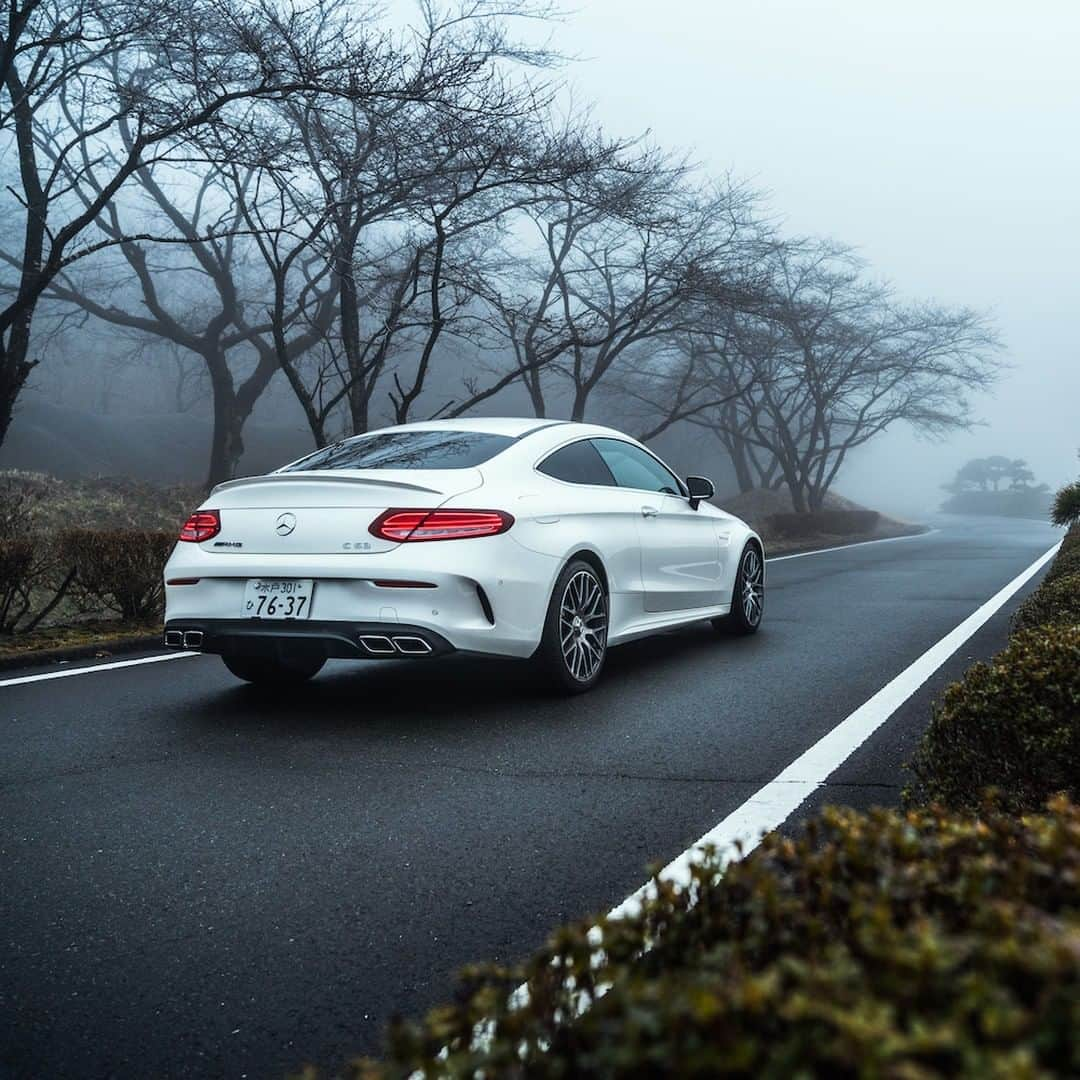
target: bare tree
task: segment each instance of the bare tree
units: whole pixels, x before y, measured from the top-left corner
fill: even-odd
[[[1,255],[16,276],[5,289],[5,305],[0,311],[0,440],[7,432],[14,405],[36,361],[30,354],[32,320],[40,299],[58,275],[78,260],[122,240],[89,235],[111,202],[138,171],[154,163],[190,155],[192,139],[212,130],[242,158],[260,126],[251,117],[252,103],[274,102],[299,92],[346,99],[423,94],[427,70],[402,71],[401,59],[378,38],[373,38],[344,4],[231,4],[226,0],[166,0],[150,5],[115,0],[12,0],[0,37],[0,143],[15,150],[19,176],[9,190],[22,225],[16,246]],[[89,160],[98,173],[95,193],[89,200],[72,197],[71,186]],[[75,113],[62,107],[61,94],[80,105]],[[112,151],[106,166],[103,151]]]
[[[726,344],[743,368],[754,375],[751,391],[731,402],[727,437],[772,459],[797,511],[818,510],[849,453],[901,421],[922,434],[934,438],[972,426],[970,394],[990,386],[999,372],[998,343],[984,315],[965,309],[952,309],[931,303],[902,303],[889,286],[865,280],[863,264],[848,250],[826,241],[777,246],[772,256],[770,296],[757,314],[734,322],[735,331]]]
[[[597,173],[574,178],[558,186],[556,194],[528,212],[542,240],[540,254],[525,262],[522,274],[491,289],[487,298],[538,417],[547,414],[550,394],[561,385],[569,392],[569,417],[577,421],[585,418],[590,397],[617,364],[656,348],[691,323],[694,305],[706,296],[718,299],[728,292],[732,301],[749,290],[746,238],[752,230],[750,193],[725,183],[703,187],[691,185],[688,167],[652,150],[612,162]]]
[[[229,181],[229,169],[205,164],[199,173],[161,163],[139,167],[132,178],[135,189],[147,198],[153,211],[150,221],[175,238],[168,243],[134,239],[140,228],[125,219],[137,216],[116,198],[105,206],[96,223],[100,236],[116,242],[111,275],[102,262],[104,251],[81,275],[66,269],[55,278],[46,295],[77,306],[105,322],[140,334],[156,336],[198,357],[204,364],[211,388],[213,423],[207,478],[208,486],[230,477],[243,451],[242,427],[278,368],[272,334],[287,336],[286,351],[296,355],[313,346],[331,319],[333,306],[328,285],[307,289],[294,299],[290,311],[277,311],[278,322],[247,318],[249,288],[259,291],[246,264],[242,208]],[[94,161],[85,160],[71,190],[89,204],[100,187]],[[245,169],[243,185],[256,183],[257,170]],[[113,278],[114,287],[102,291],[102,278]],[[122,122],[120,129],[125,145],[130,133]],[[304,248],[303,235],[294,242],[297,250]],[[129,284],[132,280],[139,286],[134,296]]]
[[[316,441],[325,442],[327,418],[341,397],[348,401],[355,423],[366,420],[367,397],[388,351],[389,330],[375,334],[375,371],[366,371],[360,352],[359,314],[353,267],[362,228],[412,207],[447,161],[440,142],[416,133],[431,130],[430,115],[444,128],[476,94],[476,84],[494,86],[485,69],[505,43],[493,21],[495,8],[483,1],[437,19],[433,5],[425,5],[428,33],[407,53],[385,55],[382,67],[400,83],[396,92],[334,94],[314,84],[233,110],[231,123],[187,133],[182,165],[171,155],[140,164],[130,172],[129,186],[148,197],[157,215],[147,223],[118,198],[104,199],[109,179],[135,156],[137,134],[128,115],[117,117],[110,141],[69,148],[55,130],[39,129],[38,149],[65,181],[69,199],[96,213],[96,255],[113,245],[133,271],[141,293],[138,311],[101,300],[66,265],[52,281],[51,296],[77,304],[111,324],[161,336],[198,354],[206,365],[212,389],[214,420],[208,483],[230,476],[243,450],[242,428],[257,399],[280,367],[303,405]],[[210,289],[207,300],[193,308],[179,289],[170,292],[182,305],[172,310],[157,286],[167,261],[152,250],[179,245],[191,259],[190,267],[175,272],[202,275]],[[62,85],[56,95],[64,132],[82,130],[93,103],[91,83],[76,79]],[[97,74],[111,78],[111,96],[119,101],[127,91],[121,57],[112,55]],[[315,345],[329,362],[320,367],[313,394],[302,380],[303,358]],[[349,373],[339,392],[324,400],[327,372]],[[269,287],[259,288],[258,262],[246,258],[252,246],[270,275]],[[505,114],[507,101],[521,108],[522,94],[505,92],[497,99]],[[324,35],[333,25],[325,11],[309,32]],[[296,154],[297,137],[308,153]]]
[[[354,103],[350,110],[316,111],[290,104],[286,113],[303,153],[303,172],[314,176],[313,190],[297,189],[296,175],[282,177],[292,199],[307,213],[325,213],[326,223],[318,245],[335,269],[340,317],[315,366],[282,363],[318,443],[328,438],[328,422],[334,410],[347,405],[347,431],[363,432],[386,393],[396,422],[405,422],[419,405],[444,337],[474,347],[482,329],[474,311],[480,271],[504,219],[514,210],[546,196],[548,186],[592,168],[613,149],[602,140],[582,136],[572,124],[552,133],[546,118],[551,94],[545,84],[506,76],[498,65],[509,57],[543,65],[547,55],[521,54],[506,37],[486,27],[492,7],[475,4],[453,16],[424,5],[423,53],[436,52],[435,43],[465,31],[476,67],[474,80],[453,87],[433,101]],[[468,373],[463,379],[471,405],[480,398]],[[461,405],[451,400],[441,403],[441,410]]]

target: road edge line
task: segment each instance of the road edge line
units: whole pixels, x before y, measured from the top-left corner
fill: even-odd
[[[202,654],[197,652],[179,651],[139,658],[47,672],[4,679],[0,679],[0,688],[63,678],[126,667],[142,665],[197,656]]]
[[[692,869],[711,851],[723,867],[754,851],[765,835],[782,825],[872,733],[880,728],[929,678],[1056,554],[1061,545],[1059,541],[833,728],[715,826],[609,912],[601,922],[633,917],[655,892],[656,879],[686,888],[692,881]],[[473,1047],[482,1050],[490,1046],[494,1033],[493,1021],[480,1021],[473,1030]],[[587,937],[594,949],[593,967],[602,962],[602,922],[591,926]],[[528,983],[522,983],[508,995],[511,1009],[525,1008],[530,998]],[[608,985],[594,986],[591,997],[583,995],[577,1002],[577,1014],[587,1010],[590,1001],[607,993]],[[408,1080],[422,1080],[422,1072],[415,1071]],[[449,1048],[444,1045],[439,1056],[448,1057]]]
[[[692,881],[691,870],[707,848],[713,850],[723,866],[756,848],[765,834],[781,826],[829,776],[935,674],[937,670],[1056,555],[1061,545],[1059,541],[928,649],[715,826],[659,871],[659,880],[685,886]],[[633,915],[655,887],[651,880],[609,911],[607,919],[616,919]]]
[[[786,554],[771,556],[766,555],[766,563],[770,563],[822,554],[848,550],[854,548],[889,542],[895,542],[918,539],[936,534],[941,530],[930,528],[920,532],[890,537],[882,537],[875,539],[838,545],[826,548],[820,548]]]

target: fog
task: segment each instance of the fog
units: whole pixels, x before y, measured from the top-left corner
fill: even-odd
[[[1075,324],[1080,305],[1076,267],[1080,236],[1080,70],[1075,53],[1080,34],[1080,6],[1064,0],[1030,3],[913,0],[900,6],[840,0],[756,0],[751,4],[682,0],[663,4],[586,0],[558,31],[557,40],[583,56],[570,72],[581,99],[595,101],[597,117],[619,130],[651,129],[662,141],[687,146],[708,168],[747,175],[762,189],[789,232],[829,234],[857,246],[879,274],[892,279],[905,293],[993,310],[1012,369],[977,407],[985,425],[944,445],[928,444],[899,427],[873,442],[845,467],[836,487],[859,501],[902,511],[923,509],[959,465],[969,458],[997,453],[1028,459],[1038,479],[1054,485],[1074,476],[1080,436],[1080,353]]]
[[[938,505],[941,486],[967,458],[996,454],[1027,459],[1037,479],[1055,486],[1075,474],[1079,440],[1080,360],[1072,324],[1077,306],[1074,253],[1080,241],[1079,77],[1075,60],[1080,8],[1071,3],[909,3],[900,8],[843,1],[758,0],[754,4],[674,0],[661,8],[653,3],[583,0],[562,19],[529,27],[569,60],[550,76],[562,84],[558,99],[567,111],[586,108],[611,136],[646,134],[658,146],[688,152],[705,174],[732,174],[763,193],[766,211],[784,235],[827,236],[856,247],[878,277],[892,281],[903,296],[991,312],[1010,366],[994,391],[977,399],[978,427],[940,443],[918,439],[900,423],[847,459],[835,487],[843,494],[884,510],[917,515]],[[100,359],[130,355],[138,340],[86,319],[52,339],[43,333],[42,355],[0,462],[48,468],[38,406],[90,410],[103,419],[68,456],[90,455],[95,431],[127,423],[130,412],[168,411],[177,395],[176,366],[152,343],[144,365]],[[256,408],[249,445],[261,447],[247,470],[302,451],[310,437],[280,375]],[[723,453],[716,442],[673,429],[658,444],[689,471],[698,452],[706,468],[724,475]],[[143,429],[135,432],[101,468],[123,471]],[[497,399],[499,411],[524,411],[529,403],[513,391]],[[387,8],[391,22],[413,19],[414,5],[398,0]],[[176,414],[177,431],[191,426]]]

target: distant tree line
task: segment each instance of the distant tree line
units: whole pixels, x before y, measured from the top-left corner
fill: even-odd
[[[998,342],[983,314],[903,299],[839,243],[778,235],[756,193],[729,177],[706,178],[684,158],[638,139],[606,136],[585,113],[563,115],[554,52],[526,44],[519,33],[556,14],[540,0],[421,0],[412,27],[396,32],[365,8],[338,0],[161,0],[11,0],[0,33],[0,143],[6,187],[0,244],[0,442],[47,338],[44,328],[71,311],[161,343],[204,374],[214,409],[207,483],[232,476],[244,448],[243,427],[272,379],[285,380],[319,446],[383,423],[462,415],[516,390],[537,416],[614,414],[646,440],[679,423],[708,431],[729,454],[741,489],[787,487],[797,511],[818,510],[849,453],[900,421],[931,437],[971,425],[970,396],[996,378]]]
[[[960,468],[953,479],[942,487],[950,495],[943,506],[944,510],[955,513],[986,514],[1044,518],[1050,506],[1051,497],[1047,483],[1037,483],[1033,472],[1025,459],[1015,459],[1000,455],[993,455],[988,457],[972,459]]]

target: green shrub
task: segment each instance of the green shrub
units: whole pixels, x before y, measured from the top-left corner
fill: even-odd
[[[1052,625],[1016,633],[1007,648],[988,663],[978,663],[969,669],[962,680],[947,689],[917,747],[911,765],[917,781],[907,800],[936,801],[953,810],[978,810],[982,791],[995,788],[1005,809],[1025,812],[1042,807],[1049,796],[1062,791],[1080,800],[1080,626]]]
[[[1053,561],[1050,568],[1044,578],[1044,583],[1080,572],[1080,546],[1074,544],[1068,548],[1063,547]]]
[[[1062,541],[1058,557],[1067,553],[1080,549],[1080,525],[1074,525],[1066,534]]]
[[[1064,527],[1073,527],[1080,524],[1080,480],[1067,484],[1056,492],[1051,508],[1051,519],[1054,524]]]
[[[837,536],[862,535],[872,532],[878,523],[880,516],[877,511],[865,510],[827,509],[808,513],[780,513],[769,516],[765,522],[766,534],[774,538],[789,539],[801,539],[824,534]]]
[[[399,1021],[391,1025],[387,1061],[354,1063],[350,1076],[396,1080],[418,1070],[424,1077],[823,1077],[928,1080],[932,1077],[1029,1078],[1080,1074],[1080,811],[1061,800],[1046,815],[1021,819],[994,811],[977,820],[925,809],[907,814],[827,810],[795,841],[772,834],[754,854],[720,872],[715,861],[698,867],[688,890],[664,885],[638,918],[601,923],[602,953],[583,923],[562,929],[519,971],[485,967],[466,971],[456,1002],[435,1010],[421,1023]],[[529,1000],[510,1002],[507,994],[523,979],[529,984]]]
[[[55,540],[60,559],[75,570],[76,593],[86,606],[103,607],[129,619],[145,619],[160,611],[163,597],[162,570],[176,539],[173,533],[148,530],[122,529],[105,532],[87,529],[74,528],[63,530]]]
[[[1012,620],[1012,631],[1016,632],[1052,623],[1062,623],[1068,625],[1080,625],[1080,566],[1076,572],[1054,579],[1048,578],[1023,602],[1014,614]]]

